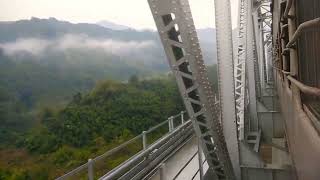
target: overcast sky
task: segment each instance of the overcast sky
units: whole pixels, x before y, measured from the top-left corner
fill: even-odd
[[[148,5],[147,0],[0,0],[0,21],[10,21],[22,19],[28,19],[31,17],[36,17],[43,18],[54,17],[60,20],[64,20],[76,23],[84,22],[87,23],[95,23],[102,20],[107,20],[116,23],[129,26],[138,29],[155,29],[155,27],[150,10]],[[197,28],[201,28],[214,27],[214,0],[189,0],[191,7],[195,23]],[[232,6],[233,25],[236,25],[237,20],[236,17],[238,8],[237,1],[239,0],[231,0]]]

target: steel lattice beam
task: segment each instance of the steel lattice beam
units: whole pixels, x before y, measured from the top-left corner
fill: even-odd
[[[199,43],[189,5],[188,0],[148,0],[154,19],[156,24],[171,68],[178,84],[179,90],[182,96],[188,113],[191,118],[196,134],[201,141],[204,153],[211,170],[213,171],[217,179],[234,179],[234,173],[220,122],[219,117],[219,111],[216,105],[212,88],[209,82],[208,77],[202,56]]]
[[[267,1],[262,1],[258,3],[253,12],[253,19],[255,34],[255,44],[258,56],[259,71],[259,75],[260,74],[258,78],[255,78],[260,80],[260,88],[258,89],[265,89],[267,83],[270,76],[268,73],[268,69],[267,62],[266,48],[271,45],[272,41],[271,29],[272,23],[271,25],[272,19],[272,14],[270,11],[270,0],[265,0]],[[262,91],[261,90],[261,94],[259,91],[259,95],[262,96],[264,95]]]
[[[272,36],[271,32],[272,26],[272,14],[270,11],[270,3],[272,3],[268,0],[269,1],[263,1],[257,8],[257,13],[260,23],[259,30],[261,34],[260,43],[262,47],[261,46],[261,51],[263,59],[261,66],[261,75],[260,79],[262,80],[264,86],[265,88],[265,84],[269,81],[271,76],[269,72],[270,72],[271,68],[268,64],[268,60],[267,49],[272,43]]]
[[[247,42],[247,4],[247,0],[240,0],[239,5],[239,20],[238,49],[237,54],[238,52],[237,58],[235,62],[235,90],[236,110],[237,118],[238,132],[238,136],[239,140],[244,140],[245,133],[244,132],[244,121],[245,115],[244,117],[245,109],[245,97],[246,87],[245,89],[246,83],[246,64]]]
[[[215,0],[215,13],[216,33],[218,69],[218,76],[220,101],[221,117],[223,125],[223,130],[226,142],[230,157],[232,161],[233,169],[237,178],[241,177],[240,173],[239,146],[237,134],[237,125],[235,91],[234,65],[233,56],[233,46],[232,33],[231,16],[231,12],[230,1],[222,0]]]
[[[254,44],[254,38],[252,19],[252,1],[244,0],[240,0],[239,5],[239,23],[238,50],[238,54],[237,58],[235,62],[235,92],[237,116],[238,132],[238,136],[239,140],[245,140],[245,126],[247,127],[246,129],[250,131],[258,131],[256,100],[256,88],[254,63],[255,59],[255,52],[253,44]],[[249,124],[245,124],[245,113],[247,104],[249,105],[250,115],[250,119]]]

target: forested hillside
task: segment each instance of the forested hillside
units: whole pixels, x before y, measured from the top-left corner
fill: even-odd
[[[98,154],[120,141],[124,140],[138,134],[150,127],[165,120],[165,118],[178,113],[184,109],[175,83],[173,79],[169,77],[151,80],[145,80],[139,81],[137,77],[133,76],[128,83],[115,82],[110,80],[98,83],[94,89],[87,93],[78,93],[74,95],[70,103],[60,110],[48,108],[42,109],[38,116],[40,123],[25,133],[16,133],[11,135],[12,140],[2,139],[2,144],[7,146],[0,151],[1,169],[0,174],[0,179],[11,177],[16,174],[26,176],[37,179],[35,175],[40,167],[43,176],[52,178],[58,174],[83,162],[88,158]],[[20,161],[12,161],[13,155],[20,154]],[[28,162],[31,166],[23,166]],[[40,159],[44,162],[37,164]]]
[[[165,120],[165,118],[178,113],[184,109],[174,78],[170,76],[149,80],[139,80],[136,76],[132,76],[127,83],[123,83],[109,80],[100,82],[92,90],[87,93],[75,93],[71,101],[64,107],[58,108],[43,108],[37,116],[39,123],[35,125],[29,130],[23,133],[8,131],[7,130],[20,125],[12,122],[1,122],[1,137],[11,137],[1,139],[0,158],[0,179],[51,179],[83,163],[90,157],[96,156],[156,124]],[[24,112],[23,106],[17,104],[10,104],[7,109],[0,112],[11,112],[7,114],[15,114],[17,110]],[[112,168],[127,157],[125,156],[120,156],[112,159],[108,167]],[[213,76],[210,76],[213,83],[217,85],[216,74],[216,65],[209,68]],[[7,96],[1,92],[0,99],[3,108],[8,101]]]
[[[171,75],[161,46],[156,32],[148,31],[137,31],[132,29],[118,30],[117,31],[93,24],[74,24],[54,19],[35,19],[13,22],[0,22],[0,179],[24,180],[33,179],[52,179],[83,163],[90,157],[94,157],[119,144],[170,116],[184,110],[174,79]],[[207,51],[213,49],[212,42],[207,38],[212,30],[202,30],[200,36]],[[123,155],[110,160],[107,168],[111,168],[126,159],[128,155]],[[216,73],[216,65],[209,67],[210,78],[217,88]],[[214,59],[213,54],[204,53],[205,59]],[[138,148],[132,147],[133,151]]]

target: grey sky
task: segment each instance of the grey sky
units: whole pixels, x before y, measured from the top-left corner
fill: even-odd
[[[10,21],[22,19],[28,19],[32,16],[42,18],[54,17],[61,20],[71,21],[72,22],[77,23],[81,22],[94,23],[101,20],[106,20],[125,25],[138,29],[156,29],[148,5],[147,0],[0,0],[0,5],[1,9],[0,14],[0,21]],[[198,28],[214,27],[214,0],[189,0],[197,29]],[[236,17],[238,8],[236,2],[239,0],[230,0],[232,3],[232,7],[233,25],[236,25],[237,20]]]

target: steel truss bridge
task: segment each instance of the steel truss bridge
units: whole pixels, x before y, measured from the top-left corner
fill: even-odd
[[[215,0],[215,13],[219,87],[219,93],[215,93],[209,81],[188,0],[148,0],[170,67],[174,75],[185,106],[187,115],[183,112],[179,115],[171,117],[166,121],[112,150],[107,152],[59,178],[63,179],[74,178],[77,173],[84,170],[90,180],[97,178],[105,180],[110,179],[199,179],[228,180],[289,180],[293,179],[306,180],[320,180],[320,125],[319,121],[320,115],[320,64],[319,60],[320,24],[320,0],[239,0],[239,6],[238,29],[236,39],[232,34],[230,0]],[[95,174],[94,168],[96,163],[118,151],[138,139],[141,139],[143,149],[114,169],[99,176]],[[168,126],[168,133],[153,143],[148,145],[147,134],[164,125]],[[189,153],[190,157],[177,169],[182,156]],[[195,149],[192,153],[182,150]]]

